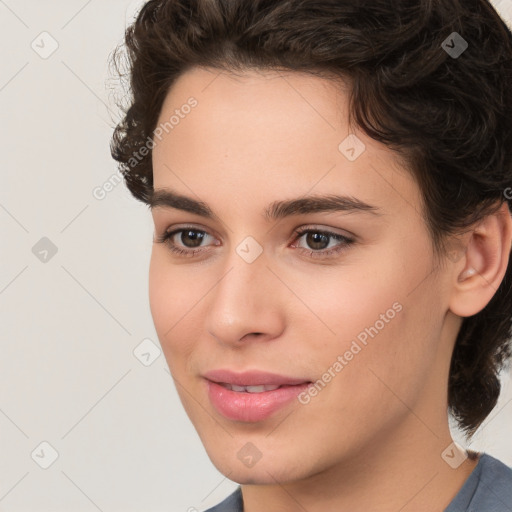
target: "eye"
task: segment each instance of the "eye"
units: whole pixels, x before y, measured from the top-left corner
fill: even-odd
[[[304,242],[312,249],[308,250],[307,248],[298,246],[298,249],[305,251],[313,258],[325,258],[345,250],[356,241],[356,240],[334,232],[312,228],[300,228],[294,232],[297,236],[296,241],[304,237]],[[331,241],[339,242],[333,246],[329,247]]]
[[[165,232],[161,235],[157,236],[155,240],[156,243],[165,243],[173,253],[185,256],[192,256],[203,250],[201,247],[201,243],[209,237],[214,238],[205,231],[192,227],[183,227],[169,232]],[[178,245],[175,239],[177,238],[183,245],[183,246]],[[179,233],[181,236],[176,237]]]

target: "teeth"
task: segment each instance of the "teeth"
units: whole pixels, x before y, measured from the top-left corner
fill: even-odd
[[[244,386],[230,385],[228,383],[228,385],[233,391],[242,392],[246,391],[245,387]]]
[[[271,385],[260,385],[258,386],[246,386],[246,391],[250,393],[260,393],[264,391],[269,391],[274,390],[280,387],[281,386]]]
[[[279,388],[279,385],[267,385],[245,386],[240,386],[232,384],[223,383],[222,385],[228,389],[238,392],[259,393],[266,391],[271,391]]]

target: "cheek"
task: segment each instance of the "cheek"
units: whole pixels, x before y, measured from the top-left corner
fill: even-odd
[[[311,327],[324,332],[322,347],[328,352],[328,346],[334,347],[337,351],[342,353],[349,348],[352,340],[358,340],[362,346],[369,340],[375,337],[382,337],[385,333],[390,331],[390,326],[400,322],[400,316],[403,316],[403,294],[396,280],[392,279],[393,270],[388,266],[385,272],[380,272],[375,268],[370,271],[365,270],[371,265],[360,268],[355,267],[339,270],[331,275],[316,281],[316,287],[311,281],[304,289],[304,294],[308,290],[306,297],[308,305],[313,314],[306,316]],[[319,319],[323,321],[325,329],[320,324]]]
[[[176,286],[173,286],[168,272],[165,272],[165,268],[163,264],[162,259],[157,250],[153,248],[150,262],[149,275],[149,298],[150,308],[154,324],[159,337],[172,326],[175,313]],[[161,343],[165,340],[160,339]]]
[[[347,398],[338,402],[343,410],[346,406],[357,407],[357,403],[371,403],[378,407],[379,403],[397,400],[391,390],[395,391],[401,399],[414,401],[420,395],[423,384],[428,380],[428,371],[434,364],[442,317],[434,287],[427,282],[411,294],[415,282],[420,282],[428,272],[409,263],[407,273],[404,265],[388,264],[391,260],[366,266],[370,270],[364,273],[351,272],[346,279],[333,279],[325,282],[322,291],[309,296],[314,309],[335,334],[326,330],[321,343],[315,342],[316,349],[313,353],[316,368],[339,375],[333,387],[338,395]],[[351,404],[349,397],[355,396],[360,398]],[[311,315],[311,325],[319,321]]]
[[[189,277],[185,278],[182,272],[174,271],[162,252],[161,247],[152,251],[149,272],[149,300],[152,319],[161,345],[171,370],[182,354],[190,352],[192,348],[189,343],[194,337],[190,330],[190,323],[187,323],[187,315],[194,314],[191,310],[193,304],[199,302],[202,295],[196,286],[190,286]],[[188,330],[184,334],[183,330],[186,326]]]

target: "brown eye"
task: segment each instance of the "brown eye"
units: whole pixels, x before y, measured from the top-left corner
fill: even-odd
[[[302,229],[296,231],[297,236],[297,240],[303,238],[306,245],[306,247],[298,245],[297,248],[302,251],[307,251],[311,257],[322,258],[338,253],[346,249],[356,241],[338,233],[316,229]],[[337,242],[333,246],[329,247],[331,241]]]
[[[212,237],[207,232],[191,227],[184,227],[171,231],[167,231],[156,238],[155,242],[160,243],[165,243],[173,253],[184,256],[192,256],[204,250],[205,244],[201,245],[202,243],[207,237]]]
[[[191,230],[187,229],[174,233],[176,234],[181,233],[180,240],[186,247],[195,248],[201,245],[202,240],[203,241],[205,234],[204,232],[196,230]]]
[[[323,233],[313,232],[308,232],[306,235],[305,241],[310,248],[317,250],[321,250],[326,248],[329,242],[329,236]]]

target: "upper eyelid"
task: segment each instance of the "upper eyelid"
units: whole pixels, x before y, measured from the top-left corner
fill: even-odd
[[[335,235],[339,235],[349,237],[355,237],[355,235],[346,230],[344,231],[349,234],[337,233],[336,229],[341,229],[339,228],[323,227],[315,225],[309,225],[307,224],[293,229],[293,233],[308,231],[313,231],[324,232]],[[180,232],[186,230],[190,230],[203,232],[209,235],[214,236],[211,232],[209,228],[193,225],[185,225],[176,227],[164,229],[163,234],[167,234]]]

